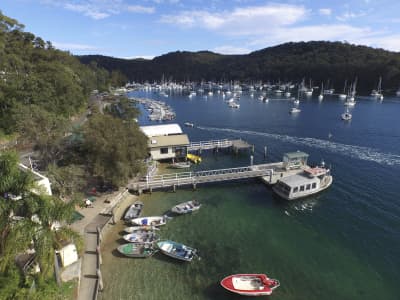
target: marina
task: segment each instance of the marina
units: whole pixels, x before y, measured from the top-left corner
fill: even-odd
[[[377,250],[396,265],[395,249],[386,248],[385,253],[373,237],[383,229],[367,225],[370,221],[379,222],[376,218],[380,213],[370,210],[368,219],[362,219],[364,202],[375,207],[380,204],[379,184],[390,190],[395,183],[388,177],[370,180],[364,171],[371,169],[377,171],[384,165],[388,174],[394,174],[400,164],[394,145],[385,143],[385,151],[379,151],[380,144],[370,136],[366,144],[362,120],[348,124],[339,119],[344,107],[335,95],[325,95],[323,103],[313,98],[307,101],[300,97],[302,112],[293,117],[287,113],[291,106],[290,101],[272,101],[267,104],[241,95],[241,110],[227,110],[221,94],[214,93],[215,101],[207,101],[200,96],[193,96],[190,103],[181,100],[188,97],[170,94],[167,101],[177,112],[176,122],[182,124],[187,120],[193,120],[197,127],[187,127],[190,140],[201,141],[243,140],[251,147],[237,155],[226,155],[225,151],[213,151],[219,148],[202,149],[201,164],[194,164],[181,172],[161,168],[163,172],[148,177],[148,183],[162,184],[164,178],[164,187],[154,187],[151,193],[141,193],[140,198],[145,204],[143,215],[161,215],[175,206],[194,198],[201,202],[202,207],[198,212],[177,217],[161,228],[160,235],[200,250],[202,259],[182,267],[177,260],[165,260],[160,253],[147,260],[132,260],[115,257],[110,253],[119,245],[107,238],[103,251],[105,287],[99,298],[106,299],[118,294],[122,299],[135,292],[135,300],[162,297],[166,293],[177,299],[229,299],[234,295],[217,284],[229,274],[268,274],[279,279],[281,285],[272,295],[284,299],[328,299],[332,297],[358,299],[372,299],[377,296],[395,300],[396,290],[388,277],[383,282],[375,270],[384,270],[384,260],[372,260]],[[295,168],[283,169],[282,153],[295,153],[299,149],[307,152],[312,160],[306,164],[311,168],[319,166],[313,162],[327,161],[334,177],[334,182],[327,191],[285,203],[261,178],[266,177],[268,182],[281,180],[279,170],[284,170],[282,180],[305,170]],[[277,165],[271,181],[268,175],[229,180],[213,181],[218,176],[226,178],[231,169],[244,168],[245,173],[264,165],[267,170],[273,168],[274,161]],[[192,183],[176,185],[176,189],[165,181],[180,182],[180,177],[193,180],[195,173],[204,171],[209,182],[194,190]],[[354,110],[361,116],[367,109],[386,110],[377,102],[359,100]],[[230,116],[216,123],[214,114],[198,116],[191,111],[213,111]],[[342,273],[353,274],[348,283],[343,286]],[[250,116],[261,123],[257,126],[248,126]],[[118,279],[111,275],[123,267],[124,271]],[[156,292],[148,280],[159,282]],[[125,225],[117,224],[113,232],[121,231]],[[359,229],[360,222],[365,223],[368,232]],[[331,275],[326,278],[319,275],[328,269]],[[362,185],[365,189],[361,197],[356,190]],[[359,295],[360,289],[368,289],[368,294]],[[274,132],[274,123],[279,125],[279,134]],[[384,103],[390,106],[397,105],[388,99]],[[384,114],[371,114],[375,120]],[[349,126],[359,134],[350,134]],[[303,289],[303,285],[315,287],[311,289]],[[200,154],[198,148],[190,153]],[[396,244],[388,237],[385,241]],[[128,281],[136,284],[130,288]],[[145,177],[140,184],[147,184]],[[143,192],[151,190],[144,186]],[[350,169],[343,166],[356,166]],[[366,180],[370,186],[363,185]],[[268,145],[268,157],[265,149]],[[185,281],[190,276],[193,280]]]

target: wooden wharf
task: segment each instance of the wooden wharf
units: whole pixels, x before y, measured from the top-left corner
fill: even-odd
[[[219,140],[213,140],[207,141],[193,142],[188,145],[187,150],[189,152],[197,151],[200,152],[203,150],[215,150],[222,149],[231,148],[236,152],[240,151],[238,150],[253,148],[253,146],[249,144],[245,141],[240,139],[234,140],[226,139],[223,139]]]
[[[171,188],[175,191],[178,186],[192,186],[195,190],[198,184],[244,179],[255,178],[262,178],[263,183],[274,184],[279,179],[297,173],[302,172],[302,167],[294,170],[287,170],[283,168],[283,162],[277,162],[279,163],[260,164],[242,167],[222,169],[209,170],[193,172],[182,172],[151,176],[147,176],[144,180],[131,184],[128,188],[139,193],[140,194],[145,191],[149,191],[151,192],[156,189]]]

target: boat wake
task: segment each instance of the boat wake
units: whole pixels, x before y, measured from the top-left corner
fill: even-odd
[[[326,140],[308,137],[298,137],[254,131],[240,130],[225,128],[220,128],[201,126],[196,127],[201,130],[224,132],[243,135],[244,134],[255,136],[261,136],[278,140],[299,145],[307,146],[320,149],[363,160],[375,162],[379,164],[394,166],[400,165],[400,155],[388,153],[384,153],[372,148],[338,143]]]

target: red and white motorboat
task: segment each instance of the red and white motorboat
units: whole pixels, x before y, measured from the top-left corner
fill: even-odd
[[[226,289],[230,291],[241,295],[248,296],[260,296],[271,295],[274,289],[280,286],[279,280],[269,278],[264,274],[236,274],[225,277],[221,282],[221,285]]]

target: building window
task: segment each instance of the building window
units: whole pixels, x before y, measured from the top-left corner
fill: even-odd
[[[311,184],[307,184],[306,189],[306,190],[310,190],[311,186]]]
[[[315,189],[316,187],[316,183],[314,183],[316,182],[312,183],[312,189]]]
[[[163,147],[165,148],[160,148],[160,154],[168,154],[168,147]]]
[[[293,192],[293,193],[297,193],[298,191],[298,187],[294,187]]]
[[[303,185],[301,186],[300,187],[300,191],[304,191],[304,185]]]

